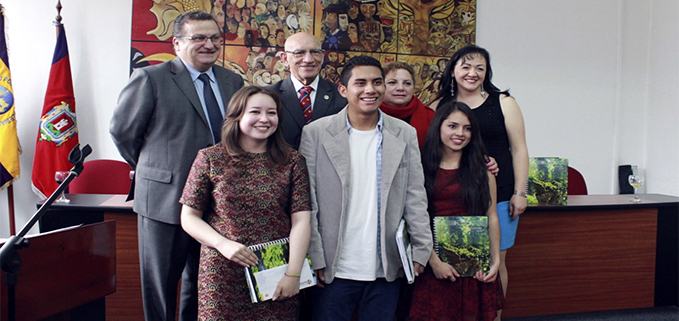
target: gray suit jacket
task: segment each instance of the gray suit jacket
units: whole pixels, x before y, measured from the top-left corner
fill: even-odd
[[[298,94],[294,87],[291,78],[287,78],[268,87],[277,92],[281,98],[283,106],[282,125],[283,134],[286,141],[289,144],[295,149],[299,148],[302,130],[306,123],[299,101]],[[347,100],[338,93],[336,84],[319,77],[318,89],[316,95],[315,100],[312,105],[313,109],[311,120],[313,121],[326,116],[335,114],[347,105]]]
[[[180,216],[181,204],[178,202],[190,169],[198,150],[213,145],[207,117],[204,112],[194,85],[185,66],[178,57],[173,60],[157,65],[136,69],[121,93],[110,124],[110,134],[121,155],[135,170],[134,212],[155,220],[171,224],[180,224]],[[224,103],[228,104],[233,94],[244,85],[243,79],[234,73],[218,66],[214,66],[213,70],[218,83]]]
[[[388,282],[404,275],[395,239],[395,233],[401,217],[406,219],[413,249],[413,260],[423,265],[427,263],[432,250],[433,242],[427,210],[427,200],[424,184],[424,178],[417,138],[415,129],[404,122],[383,113],[382,145],[383,144],[381,193],[382,205],[378,216],[382,227],[381,240],[381,250],[385,276]],[[306,158],[310,179],[312,206],[312,229],[309,253],[315,270],[325,268],[324,277],[328,283],[333,281],[346,221],[346,214],[349,192],[350,163],[348,131],[346,124],[347,107],[337,114],[321,119],[306,126],[303,130],[300,151]]]

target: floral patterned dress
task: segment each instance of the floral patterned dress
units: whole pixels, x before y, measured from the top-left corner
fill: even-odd
[[[249,154],[239,162],[232,162],[221,145],[217,145],[199,151],[186,183],[180,202],[185,205],[203,211],[205,220],[218,232],[227,238],[245,245],[250,245],[273,240],[289,236],[291,225],[290,213],[311,210],[308,174],[305,161],[301,154],[291,150],[291,161],[285,165],[276,165],[270,162],[266,154]],[[248,291],[243,267],[229,260],[213,248],[202,246],[201,251],[198,283],[199,301],[199,320],[296,320],[298,311],[298,298],[293,298],[281,301],[268,301],[256,304],[252,303]]]
[[[440,280],[436,278],[430,266],[428,264],[423,274],[416,278],[410,313],[410,320],[422,320],[432,321],[436,320],[447,321],[478,320],[489,321],[495,319],[497,310],[502,309],[504,305],[504,298],[499,277],[493,283],[484,283],[470,277],[458,278],[453,283],[449,280]],[[434,201],[437,216],[467,216],[467,207],[457,201],[456,196],[460,188],[460,184],[456,182],[451,182],[454,178],[457,170],[451,170],[439,169],[437,175],[436,190],[440,191]]]

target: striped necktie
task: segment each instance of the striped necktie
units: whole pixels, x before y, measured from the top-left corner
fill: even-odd
[[[311,119],[312,113],[312,108],[310,98],[310,94],[313,90],[312,87],[308,86],[303,86],[299,91],[299,99],[301,107],[303,111],[303,114],[307,123],[309,123]]]

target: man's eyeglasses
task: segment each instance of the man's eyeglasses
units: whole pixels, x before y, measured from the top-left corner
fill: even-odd
[[[316,58],[320,58],[323,54],[323,50],[321,49],[313,49],[309,50],[305,50],[285,51],[285,52],[293,55],[293,57],[298,58],[303,58],[307,53],[311,54],[312,57]]]
[[[176,38],[185,38],[195,43],[205,43],[209,38],[213,44],[217,45],[221,44],[223,38],[219,35],[215,35],[208,37],[209,36],[200,35],[197,35],[193,36],[180,36]]]

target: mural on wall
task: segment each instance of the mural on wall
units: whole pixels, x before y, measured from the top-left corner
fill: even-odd
[[[413,66],[416,72],[416,95],[425,103],[430,102],[435,95],[440,75],[452,54],[459,48],[475,43],[476,9],[476,0],[461,1],[439,0],[217,0],[134,0],[133,4],[131,56],[130,71],[136,68],[164,62],[175,57],[171,44],[174,19],[184,12],[199,10],[211,13],[218,21],[223,33],[222,51],[218,64],[242,76],[247,84],[265,86],[288,77],[289,73],[280,59],[286,37],[298,32],[310,32],[321,40],[325,55],[321,76],[338,84],[344,62],[355,55],[370,55],[385,63],[393,61],[403,61]]]

